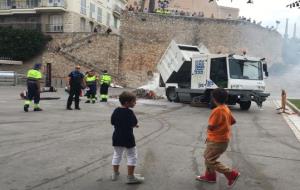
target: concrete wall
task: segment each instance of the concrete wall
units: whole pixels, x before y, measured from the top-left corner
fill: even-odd
[[[120,66],[120,70],[125,73],[127,81],[130,85],[135,87],[141,85],[147,78],[147,71],[156,71],[156,65],[170,42],[173,38],[178,43],[197,45],[202,42],[212,53],[220,52],[225,53],[239,53],[246,49],[249,55],[260,57],[266,57],[270,64],[280,62],[282,62],[282,39],[280,34],[275,31],[270,31],[258,25],[244,21],[236,20],[217,19],[171,16],[162,16],[155,14],[134,13],[130,12],[122,16],[121,34],[123,39],[122,44]]]

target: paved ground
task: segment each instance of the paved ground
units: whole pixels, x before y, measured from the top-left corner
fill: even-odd
[[[45,111],[24,113],[22,109],[23,101],[19,99],[18,95],[22,88],[15,87],[0,87],[0,190],[104,190],[108,189],[147,190],[180,190],[184,189],[207,190],[219,190],[226,189],[226,179],[219,174],[217,184],[205,184],[194,180],[194,176],[203,171],[204,167],[202,155],[208,116],[210,112],[208,108],[190,107],[190,105],[170,103],[164,100],[155,101],[145,100],[139,100],[135,109],[141,128],[135,130],[137,145],[139,152],[139,165],[136,171],[146,177],[145,183],[140,185],[125,185],[126,169],[124,161],[121,170],[121,180],[114,182],[110,182],[112,149],[111,144],[111,135],[113,130],[110,124],[110,116],[114,108],[118,106],[118,100],[112,99],[106,104],[97,104],[93,105],[81,104],[82,111],[65,111],[66,94],[62,91],[55,95],[62,99],[42,101],[41,104]],[[275,190],[298,190],[300,185],[300,144],[282,116],[275,113],[275,106],[272,101],[267,101],[262,111],[254,105],[249,112],[243,112],[233,106],[232,110],[238,122],[233,131],[233,137],[228,151],[221,160],[241,171],[241,177],[232,189]],[[121,90],[113,90],[115,94]]]

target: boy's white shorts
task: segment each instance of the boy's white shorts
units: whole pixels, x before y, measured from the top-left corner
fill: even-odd
[[[114,147],[114,152],[112,161],[112,165],[120,165],[124,151],[126,150],[127,156],[127,165],[132,166],[136,166],[137,164],[137,151],[136,147],[130,148],[115,146]]]

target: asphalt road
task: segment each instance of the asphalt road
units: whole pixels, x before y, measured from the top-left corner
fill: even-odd
[[[110,181],[112,152],[111,139],[113,129],[110,123],[110,116],[112,112],[119,104],[117,99],[110,99],[108,103],[87,104],[81,103],[81,111],[70,111],[64,110],[67,96],[62,90],[55,94],[43,94],[42,96],[57,96],[62,98],[58,100],[44,100],[40,103],[44,110],[43,112],[32,112],[24,113],[22,109],[23,101],[19,99],[20,87],[0,87],[0,190],[104,190],[108,189],[121,190],[169,190],[181,190],[185,189],[196,190],[216,190],[227,189],[225,176],[219,175],[217,184],[207,184],[196,181],[194,177],[205,170],[202,156],[205,146],[204,142],[208,116],[211,110],[207,108],[194,107],[184,104],[169,103],[165,100],[144,100],[140,99],[134,109],[139,121],[140,128],[134,130],[139,154],[139,163],[136,172],[142,174],[146,180],[144,184],[136,185],[126,185],[126,163],[124,159],[121,168],[121,179],[115,182]],[[238,123],[233,127],[233,136],[228,151],[220,159],[225,163],[240,170],[241,175],[233,189],[250,190],[299,190],[300,184],[300,144],[282,117],[276,113],[274,104],[270,100],[264,104],[264,110],[259,109],[254,104],[248,112],[242,112],[236,107],[231,107]],[[121,89],[112,89],[112,93],[118,94]]]

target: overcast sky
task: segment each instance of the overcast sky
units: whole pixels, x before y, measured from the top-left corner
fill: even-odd
[[[276,20],[280,21],[280,26],[279,24],[278,31],[282,34],[284,34],[286,21],[286,18],[289,18],[289,37],[292,37],[294,28],[294,23],[297,22],[297,37],[300,38],[300,9],[296,7],[297,8],[287,8],[286,5],[294,2],[298,0],[253,0],[254,4],[249,4],[245,3],[249,0],[220,0],[216,2],[220,5],[239,8],[240,10],[240,16],[244,16],[248,18],[250,17],[258,22],[261,21],[263,26],[276,26]]]

